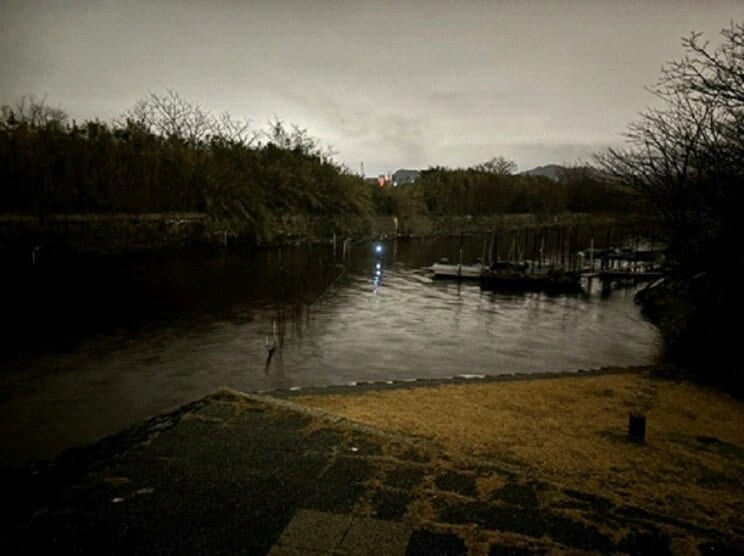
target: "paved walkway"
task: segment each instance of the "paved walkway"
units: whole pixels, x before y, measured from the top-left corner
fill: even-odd
[[[285,556],[301,554],[367,554],[396,556],[405,555],[410,540],[411,526],[405,523],[381,520],[365,517],[360,517],[349,514],[336,514],[311,510],[299,510],[285,529],[269,554],[273,556]]]
[[[28,467],[0,478],[0,503],[6,519],[0,529],[0,553],[181,554],[444,554],[512,554],[563,551],[635,552],[662,554],[668,551],[676,531],[694,531],[697,538],[708,539],[702,550],[735,546],[737,539],[724,539],[716,532],[628,507],[619,507],[605,499],[532,480],[494,462],[475,461],[442,452],[424,440],[386,434],[298,407],[290,401],[220,393],[88,447],[64,454],[54,464]]]

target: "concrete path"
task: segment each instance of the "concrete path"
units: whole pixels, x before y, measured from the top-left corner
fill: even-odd
[[[110,554],[424,554],[512,554],[562,551],[585,552],[667,553],[677,532],[691,532],[705,541],[700,550],[735,548],[740,540],[722,538],[719,533],[628,507],[617,507],[607,499],[535,481],[496,462],[475,461],[443,452],[424,440],[386,434],[316,412],[301,409],[290,401],[221,392],[86,448],[68,452],[52,464],[25,467],[0,478],[0,499],[5,518],[0,529],[0,554],[65,553]]]
[[[269,554],[273,556],[286,556],[302,554],[333,554],[402,556],[406,554],[412,527],[405,523],[387,521],[364,517],[357,517],[350,514],[336,514],[311,510],[299,510],[281,535]]]

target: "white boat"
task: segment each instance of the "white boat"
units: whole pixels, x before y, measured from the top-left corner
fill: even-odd
[[[480,263],[470,264],[456,264],[450,263],[447,259],[443,259],[438,262],[433,264],[431,268],[435,278],[473,279],[479,279],[486,267]]]

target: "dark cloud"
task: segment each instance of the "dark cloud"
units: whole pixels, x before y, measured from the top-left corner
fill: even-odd
[[[627,123],[652,100],[642,87],[654,83],[662,62],[680,56],[680,38],[695,28],[714,40],[719,29],[744,16],[743,2],[405,2],[168,2],[121,1],[13,2],[0,3],[0,101],[6,103],[26,93],[47,94],[50,103],[63,106],[76,117],[113,117],[148,92],[171,88],[215,111],[226,110],[261,124],[276,114],[307,129],[340,151],[339,160],[356,169],[363,160],[368,173],[440,164],[460,167],[500,154],[514,158],[521,168],[587,156],[593,148],[616,141]]]

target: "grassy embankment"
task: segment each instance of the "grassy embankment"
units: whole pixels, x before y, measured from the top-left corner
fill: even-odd
[[[379,428],[429,439],[452,455],[462,454],[509,464],[518,474],[610,498],[615,504],[636,506],[653,513],[676,517],[738,535],[744,502],[744,404],[725,394],[690,384],[660,380],[639,372],[576,377],[448,385],[344,395],[302,396],[297,402]],[[626,440],[628,417],[630,411],[644,411],[648,418],[647,441],[643,446]],[[484,492],[499,487],[479,479],[479,489]]]

